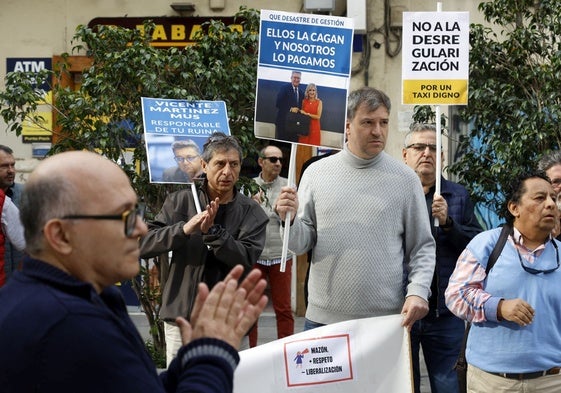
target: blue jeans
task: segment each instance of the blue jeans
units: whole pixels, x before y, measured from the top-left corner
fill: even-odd
[[[422,349],[428,373],[432,393],[458,393],[458,383],[456,371],[453,368],[458,356],[461,346],[465,328],[464,321],[452,315],[446,315],[438,318],[429,316],[415,323],[411,331],[411,346],[415,392],[420,393],[420,379],[419,350],[421,346]]]
[[[304,331],[310,330],[313,329],[323,326],[325,326],[325,324],[318,323],[310,320],[306,318],[304,324]]]

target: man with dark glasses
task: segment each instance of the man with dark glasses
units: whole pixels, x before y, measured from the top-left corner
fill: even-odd
[[[287,179],[281,176],[283,154],[280,148],[270,145],[261,149],[258,163],[262,170],[260,174],[253,179],[264,189],[252,198],[258,202],[269,217],[269,222],[267,226],[265,247],[255,266],[269,282],[272,302],[275,313],[278,339],[294,334],[294,319],[291,306],[291,279],[292,259],[288,258],[286,262],[285,271],[281,273],[282,242],[280,234],[280,221],[273,209],[273,205],[280,193],[281,188],[287,185]],[[249,333],[249,347],[256,347],[258,339],[258,328],[257,323]]]
[[[30,256],[0,291],[0,372],[1,390],[8,392],[65,393],[123,392],[168,393],[194,392],[205,393],[231,392],[233,388],[233,373],[239,361],[237,350],[244,335],[256,320],[268,301],[262,294],[266,284],[257,271],[250,273],[239,288],[237,282],[243,272],[243,266],[237,265],[223,282],[217,283],[211,291],[204,285],[199,287],[191,325],[182,317],[175,320],[181,330],[182,346],[176,359],[164,373],[158,374],[143,341],[130,317],[119,289],[113,285],[117,282],[132,279],[139,273],[139,240],[148,230],[142,219],[143,210],[126,174],[113,162],[97,154],[81,150],[54,155],[41,162],[29,177],[20,200],[20,211],[26,239],[26,249]]]
[[[521,175],[513,180],[506,194],[504,214],[507,222],[513,228],[500,255],[486,276],[486,262],[501,232],[499,228],[486,231],[476,236],[467,246],[459,258],[446,291],[446,302],[451,311],[459,317],[472,322],[466,347],[467,373],[467,388],[469,392],[501,392],[514,391],[537,392],[561,392],[561,337],[559,333],[561,294],[560,288],[561,274],[558,248],[561,244],[552,237],[551,231],[559,219],[559,211],[556,204],[557,195],[549,178],[541,171]]]

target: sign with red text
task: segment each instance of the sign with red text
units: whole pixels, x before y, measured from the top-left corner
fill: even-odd
[[[429,105],[467,105],[468,97],[469,67],[469,12],[403,12],[403,19],[402,86],[402,104]]]
[[[287,371],[287,386],[291,387],[351,380],[353,377],[349,334],[342,334],[333,336],[319,337],[312,339],[304,339],[285,343],[284,353],[285,359],[285,368]]]

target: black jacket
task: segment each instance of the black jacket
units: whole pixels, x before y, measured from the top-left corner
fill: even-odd
[[[172,323],[178,315],[189,318],[197,291],[198,282],[205,282],[210,288],[225,277],[232,267],[241,263],[248,273],[264,248],[268,218],[261,207],[253,200],[234,190],[234,198],[228,204],[220,205],[214,224],[220,225],[218,232],[212,235],[199,233],[186,236],[183,231],[183,225],[197,213],[191,190],[190,188],[171,193],[165,200],[161,210],[152,222],[148,223],[149,232],[141,241],[141,258],[149,258],[173,251],[168,277],[165,282],[162,294],[162,306],[159,317]],[[205,192],[198,188],[198,196],[202,208],[210,202]]]
[[[431,229],[436,242],[436,263],[431,290],[432,294],[429,300],[429,316],[452,315],[445,305],[444,293],[448,285],[449,278],[455,268],[458,257],[473,237],[483,231],[474,213],[474,208],[467,190],[461,185],[441,178],[441,193],[448,205],[448,215],[452,220],[452,226],[449,231],[439,227],[435,227],[431,212],[434,193],[434,187],[425,195],[431,224]]]

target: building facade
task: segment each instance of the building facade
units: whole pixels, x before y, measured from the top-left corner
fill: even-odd
[[[386,148],[388,153],[400,160],[403,140],[412,118],[413,106],[401,104],[401,56],[402,12],[426,11],[433,12],[440,6],[442,11],[469,11],[471,23],[483,23],[482,17],[477,10],[478,1],[468,0],[445,0],[441,2],[422,0],[272,0],[268,1],[248,0],[190,0],[185,2],[144,0],[3,0],[0,10],[0,35],[5,38],[0,41],[0,90],[4,87],[4,75],[14,69],[27,71],[52,66],[54,58],[64,53],[71,53],[73,46],[72,39],[78,25],[90,25],[108,18],[124,23],[131,20],[160,18],[163,22],[160,33],[162,40],[183,40],[197,20],[233,16],[242,5],[254,9],[267,9],[300,13],[321,13],[355,18],[355,46],[353,44],[351,89],[367,86],[379,88],[390,96],[392,103],[390,134]],[[0,119],[0,143],[10,146],[14,151],[17,161],[18,181],[22,182],[49,145],[41,136],[24,138],[6,130],[7,126]],[[295,294],[302,293],[305,265],[298,263],[298,270]],[[451,162],[453,157],[447,138],[443,138],[443,149]],[[303,298],[294,296],[293,303],[295,309],[301,311],[303,307]],[[308,147],[299,159],[300,163],[314,153],[313,148]],[[443,113],[447,113],[449,108],[442,108]],[[451,133],[458,132],[452,128]]]
[[[70,53],[73,45],[71,41],[77,26],[89,24],[103,18],[155,18],[227,17],[234,15],[241,5],[257,9],[265,8],[290,12],[307,13],[318,12],[305,7],[328,7],[319,12],[355,18],[355,40],[358,44],[353,51],[353,70],[351,82],[352,89],[366,85],[376,87],[388,93],[392,100],[391,129],[387,151],[396,157],[400,157],[403,138],[411,119],[413,106],[401,104],[401,37],[402,11],[437,11],[438,2],[422,0],[273,0],[266,2],[254,0],[192,0],[185,2],[142,0],[97,0],[93,1],[79,0],[3,0],[0,15],[0,33],[4,38],[0,43],[0,74],[3,88],[3,77],[17,65],[18,69],[30,70],[42,66],[41,61],[66,53]],[[40,142],[24,141],[13,133],[5,131],[7,126],[0,120],[1,142],[12,147],[18,160],[24,160],[40,154],[45,146]],[[469,11],[470,22],[483,23],[482,18],[477,9],[478,1],[466,0],[445,0],[440,3],[442,11]],[[170,36],[174,33],[168,30]]]

